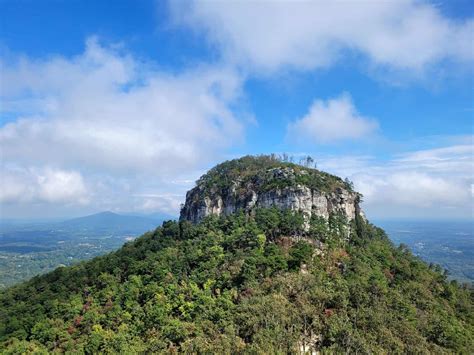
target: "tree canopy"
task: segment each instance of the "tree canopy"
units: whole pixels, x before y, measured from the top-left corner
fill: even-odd
[[[71,267],[64,267],[3,291],[0,295],[0,348],[3,354],[56,352],[95,353],[187,352],[195,353],[294,353],[313,350],[333,352],[386,353],[467,353],[473,349],[474,317],[471,288],[449,281],[439,267],[430,266],[411,254],[405,246],[393,246],[383,231],[359,218],[351,223],[333,215],[328,221],[318,218],[311,219],[309,229],[302,228],[303,219],[295,211],[258,210],[254,217],[237,214],[221,218],[209,217],[196,226],[186,222],[167,221],[160,227],[125,245],[117,251]]]

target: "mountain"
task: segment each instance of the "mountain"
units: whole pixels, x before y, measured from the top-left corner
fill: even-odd
[[[473,291],[469,286],[450,281],[440,267],[426,264],[403,246],[395,247],[384,232],[366,220],[358,207],[360,195],[353,191],[350,183],[317,170],[281,161],[273,156],[246,157],[221,164],[203,176],[188,194],[179,221],[167,221],[160,227],[125,245],[117,251],[71,267],[61,267],[52,272],[5,290],[0,295],[0,349],[2,353],[49,353],[53,352],[96,353],[372,353],[470,353],[474,347]]]
[[[92,231],[96,233],[115,233],[128,234],[141,233],[154,228],[161,222],[151,218],[139,216],[122,215],[107,211],[87,216],[71,219],[61,222],[56,225],[59,228],[78,231]]]

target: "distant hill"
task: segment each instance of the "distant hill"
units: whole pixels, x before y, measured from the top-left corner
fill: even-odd
[[[66,230],[85,231],[100,233],[109,233],[132,234],[141,233],[156,228],[163,220],[153,218],[138,216],[122,215],[107,211],[83,217],[76,218],[64,221],[57,224],[58,227]]]

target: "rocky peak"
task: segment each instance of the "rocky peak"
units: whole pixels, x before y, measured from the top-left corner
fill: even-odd
[[[280,209],[289,209],[302,212],[307,219],[314,215],[328,219],[332,213],[343,214],[349,221],[355,218],[357,214],[364,216],[359,206],[360,194],[354,191],[350,184],[337,177],[315,169],[287,162],[283,162],[271,156],[247,156],[242,158],[225,162],[216,166],[198,180],[196,187],[187,192],[185,204],[181,210],[180,220],[188,220],[194,223],[198,223],[208,215],[227,215],[240,211],[250,214],[257,208],[265,208],[276,207]]]

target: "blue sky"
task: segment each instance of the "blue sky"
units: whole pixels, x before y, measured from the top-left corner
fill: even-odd
[[[1,215],[8,218],[52,217],[77,215],[104,210],[146,213],[163,212],[176,214],[185,194],[199,175],[216,162],[246,154],[279,153],[314,156],[320,168],[353,180],[365,197],[364,208],[370,218],[472,218],[473,198],[474,39],[474,6],[471,1],[303,2],[239,2],[91,1],[2,1],[0,30],[1,76],[0,136],[2,181],[0,191]]]

